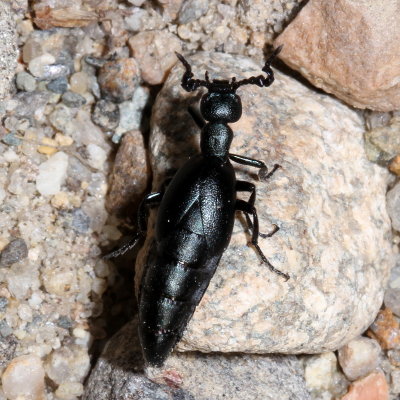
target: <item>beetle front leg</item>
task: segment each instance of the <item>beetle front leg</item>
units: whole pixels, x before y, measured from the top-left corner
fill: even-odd
[[[254,206],[242,200],[237,200],[235,209],[237,210],[253,216],[253,223],[252,238],[251,243],[255,248],[260,256],[262,260],[268,267],[271,271],[283,277],[287,280],[290,278],[288,274],[282,272],[274,267],[263,253],[261,249],[258,244],[259,230],[259,226],[257,212]],[[269,235],[271,236],[277,231],[276,231]]]
[[[275,164],[270,172],[268,172],[268,169],[265,163],[262,161],[239,155],[229,153],[229,158],[233,161],[240,164],[255,167],[260,169],[259,173],[258,175],[259,179],[264,181],[268,179],[274,174],[277,169],[281,168],[280,164]]]

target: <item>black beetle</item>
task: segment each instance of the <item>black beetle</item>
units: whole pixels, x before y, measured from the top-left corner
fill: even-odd
[[[139,334],[145,360],[151,366],[161,366],[182,335],[191,317],[205,292],[222,256],[230,241],[236,211],[244,211],[252,236],[251,242],[263,261],[274,272],[289,280],[288,275],[274,268],[262,252],[258,244],[259,230],[257,214],[254,204],[256,195],[255,184],[246,181],[236,180],[235,173],[230,161],[258,168],[263,179],[269,178],[280,165],[276,164],[270,173],[262,161],[228,153],[234,135],[228,124],[239,120],[242,113],[241,99],[235,92],[241,85],[252,84],[262,87],[270,86],[274,80],[271,62],[280,50],[279,46],[267,60],[263,70],[267,74],[238,81],[234,77],[230,80],[210,80],[206,72],[204,80],[194,79],[189,63],[181,55],[176,53],[185,68],[181,84],[188,93],[202,86],[209,90],[201,99],[200,108],[201,117],[191,113],[201,130],[201,153],[193,157],[180,168],[164,191],[148,194],[141,203],[138,213],[139,232],[133,243],[147,230],[147,206],[160,204],[156,222],[155,255],[145,268],[141,282],[139,297]],[[238,191],[250,192],[249,201],[237,199]],[[279,229],[275,226],[274,231],[262,237],[270,237]],[[124,252],[126,247],[132,247],[132,242],[118,252]]]

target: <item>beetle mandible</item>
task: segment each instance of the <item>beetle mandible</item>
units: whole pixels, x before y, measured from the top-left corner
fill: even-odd
[[[260,169],[259,177],[268,178],[280,167],[276,163],[269,174],[264,162],[228,152],[234,135],[228,124],[239,120],[242,113],[241,99],[235,92],[241,85],[254,84],[260,87],[269,87],[275,79],[270,64],[282,48],[278,47],[267,60],[262,70],[266,74],[241,80],[210,80],[206,71],[205,80],[194,79],[190,65],[182,55],[175,53],[185,68],[181,84],[188,93],[204,86],[209,91],[201,97],[200,109],[201,117],[192,115],[201,129],[200,153],[187,161],[177,172],[165,190],[148,194],[143,200],[138,211],[138,232],[133,243],[147,230],[147,207],[159,204],[155,232],[155,258],[145,267],[141,282],[139,297],[139,335],[145,361],[152,366],[161,366],[182,335],[191,317],[204,294],[223,254],[230,241],[236,211],[244,211],[249,228],[252,232],[251,244],[256,250],[265,264],[273,271],[287,280],[289,276],[273,267],[258,245],[259,229],[257,213],[255,207],[256,188],[253,183],[236,179],[234,170],[230,161]],[[249,201],[237,199],[237,192],[250,192]],[[270,237],[279,229],[275,226],[274,231],[262,237]]]

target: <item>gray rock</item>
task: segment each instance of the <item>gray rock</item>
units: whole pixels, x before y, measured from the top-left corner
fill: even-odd
[[[107,61],[107,60],[99,58],[92,56],[85,56],[84,59],[87,64],[96,67],[102,67]]]
[[[0,312],[4,312],[5,311],[7,307],[9,302],[7,298],[5,297],[0,297]]]
[[[3,368],[2,369],[14,358],[16,349],[18,343],[17,339],[12,335],[10,334],[6,336],[0,335],[0,368]],[[0,321],[0,326],[1,324],[4,321]]]
[[[10,146],[17,146],[21,144],[21,139],[18,138],[15,134],[16,133],[8,133],[1,138],[2,142]]]
[[[387,287],[385,292],[384,299],[385,306],[391,309],[393,313],[400,317],[400,258],[398,255],[396,259],[397,261],[395,267],[392,269]]]
[[[17,74],[16,79],[16,85],[19,90],[30,92],[34,91],[36,88],[36,81],[34,77],[30,74],[24,71],[22,71]]]
[[[78,208],[73,210],[72,210],[70,214],[71,215],[71,219],[69,222],[70,226],[75,232],[79,234],[83,234],[87,232],[89,230],[90,226],[90,218],[82,209]]]
[[[208,0],[189,0],[184,2],[179,12],[178,20],[180,24],[186,24],[193,21],[198,19],[202,16],[206,14],[208,10],[209,4]]]
[[[66,91],[62,96],[62,101],[67,107],[74,108],[78,108],[82,106],[86,103],[86,99],[82,96],[80,94],[69,91]]]
[[[363,145],[363,122],[357,113],[331,97],[313,92],[295,80],[276,72],[276,80],[270,88],[243,86],[238,92],[243,102],[243,117],[233,125],[234,137],[230,152],[262,160],[270,167],[276,163],[282,166],[268,182],[257,182],[257,206],[261,232],[269,232],[275,222],[281,230],[271,238],[260,238],[259,245],[275,267],[291,276],[287,282],[269,270],[261,261],[254,249],[246,245],[249,240],[244,218],[237,218],[230,245],[222,258],[219,266],[178,347],[179,350],[268,353],[315,353],[335,350],[363,332],[373,320],[382,303],[384,288],[393,262],[390,222],[385,209],[385,194],[388,172],[366,160]],[[154,178],[153,191],[158,191],[168,172],[183,164],[189,156],[198,152],[199,130],[186,112],[188,104],[198,102],[199,93],[187,94],[180,86],[183,69],[180,65],[174,69],[157,98],[152,115],[153,126],[149,145]],[[211,78],[242,77],[261,74],[261,67],[247,58],[218,54],[199,53],[190,59],[195,77],[201,77],[207,69]],[[148,249],[151,242],[155,210],[149,223],[150,233],[136,263],[138,285]],[[254,181],[255,169],[235,165],[238,179]]]
[[[0,266],[4,267],[9,266],[27,257],[28,253],[28,248],[25,241],[21,238],[16,238],[9,243],[1,252],[0,257]]]
[[[387,209],[392,222],[392,226],[396,231],[400,231],[400,183],[397,183],[392,189],[388,191],[387,196]]]
[[[133,321],[125,326],[110,340],[90,376],[85,389],[84,400],[116,400],[133,398],[143,400],[165,400],[169,399],[192,400],[218,400],[222,399],[241,400],[273,400],[277,399],[304,400],[310,399],[302,374],[302,370],[299,363],[295,357],[284,356],[236,355],[206,355],[197,353],[191,354],[174,354],[170,357],[162,370],[154,369],[146,371],[156,383],[146,378],[143,371],[143,362],[137,336],[137,323]]]
[[[105,129],[111,130],[116,128],[118,126],[120,119],[120,111],[118,105],[110,101],[104,100],[99,100],[96,104],[93,110],[92,115],[92,121],[96,124]]]
[[[55,93],[61,94],[65,93],[68,89],[68,82],[67,77],[63,76],[49,82],[47,85],[47,89]]]
[[[12,86],[12,79],[14,75],[17,64],[17,44],[15,24],[13,16],[11,11],[9,2],[0,2],[0,80],[0,101],[6,98],[9,93]]]

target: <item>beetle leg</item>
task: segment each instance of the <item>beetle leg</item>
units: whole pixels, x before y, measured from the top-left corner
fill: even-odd
[[[130,240],[123,245],[115,250],[102,257],[106,260],[118,257],[124,254],[130,250],[135,247],[142,235],[140,232],[137,232]]]
[[[275,164],[270,172],[268,172],[268,169],[265,163],[262,161],[239,155],[229,153],[229,158],[233,161],[240,164],[255,167],[260,169],[260,170],[258,175],[259,179],[264,181],[270,178],[274,173],[277,169],[281,167],[279,164]]]
[[[147,207],[160,204],[161,200],[163,196],[163,192],[154,192],[147,195],[146,195],[144,199],[142,201],[139,206],[138,213],[138,223],[139,233],[142,235],[146,232],[147,228],[147,219],[148,215],[147,211]]]
[[[256,194],[256,188],[254,184],[250,182],[244,181],[237,181],[236,184],[236,191],[243,191],[250,192],[251,194],[249,199],[247,203],[253,206],[254,206],[255,202]],[[280,228],[275,224],[273,224],[274,226],[273,230],[269,233],[267,234],[259,232],[259,236],[263,238],[272,237]],[[245,212],[246,220],[250,230],[254,229],[253,228],[253,224],[248,214],[246,213]]]
[[[154,205],[160,204],[164,192],[154,192],[147,195],[142,201],[139,206],[138,215],[138,230],[132,238],[126,243],[122,246],[118,248],[114,251],[107,254],[102,258],[107,259],[115,258],[124,254],[130,250],[135,247],[138,242],[144,235],[147,229],[147,207]]]
[[[261,249],[258,244],[259,228],[257,212],[254,206],[240,199],[236,201],[236,205],[235,209],[243,212],[249,215],[250,213],[253,217],[253,228],[251,244],[255,247],[262,260],[268,267],[271,271],[283,277],[287,280],[289,279],[289,275],[282,272],[274,267],[263,253]]]

